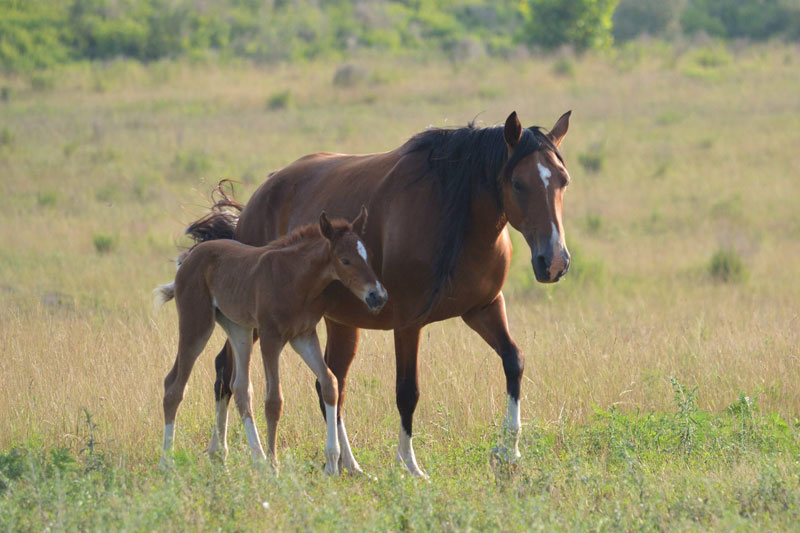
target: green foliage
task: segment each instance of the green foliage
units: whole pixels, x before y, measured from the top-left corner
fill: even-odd
[[[597,173],[601,171],[605,163],[605,151],[604,146],[600,143],[595,143],[589,147],[587,151],[578,154],[578,163],[588,172],[593,173]]]
[[[272,94],[268,97],[266,105],[268,110],[279,110],[291,108],[294,104],[294,98],[290,90],[279,91]]]
[[[727,38],[746,38],[756,40],[763,40],[776,36],[784,35],[797,38],[800,34],[800,6],[795,2],[778,0],[690,0],[680,18],[684,31],[689,34],[704,32],[712,36]]]
[[[747,276],[747,270],[744,263],[739,254],[734,248],[726,247],[717,250],[712,256],[709,265],[709,271],[712,278],[718,281],[725,282],[736,282],[743,281]]]
[[[620,0],[619,4],[613,14],[613,35],[615,42],[620,43],[633,39],[643,34],[657,37],[664,36],[672,24],[676,21],[681,4],[678,0]]]
[[[116,244],[116,240],[112,235],[104,233],[95,233],[93,236],[93,244],[97,253],[103,254],[111,252],[115,248]]]
[[[547,49],[552,49],[565,45],[570,45],[581,51],[592,49],[601,49],[609,47],[613,41],[611,32],[612,26],[612,16],[618,0],[530,0],[530,19],[526,27],[529,43]]]
[[[3,126],[0,130],[0,147],[8,146],[14,143],[14,134],[7,126]]]

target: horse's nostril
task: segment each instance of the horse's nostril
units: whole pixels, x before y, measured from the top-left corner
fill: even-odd
[[[535,265],[538,270],[543,273],[547,271],[548,270],[546,258],[542,255],[540,255],[536,257],[535,261]]]

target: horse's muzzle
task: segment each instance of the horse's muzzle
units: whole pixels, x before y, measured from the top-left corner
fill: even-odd
[[[379,282],[376,286],[368,291],[365,298],[365,302],[370,310],[375,313],[379,312],[385,305],[388,299],[388,293]]]
[[[568,272],[571,258],[568,251],[564,250],[560,253],[559,261],[554,262],[551,254],[540,254],[532,258],[532,265],[537,281],[543,283],[554,283],[558,281]]]

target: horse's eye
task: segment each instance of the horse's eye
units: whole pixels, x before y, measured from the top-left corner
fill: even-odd
[[[521,192],[524,188],[524,186],[520,181],[516,180],[512,180],[512,189],[517,192]]]
[[[350,260],[346,258],[342,258],[341,261],[342,264],[346,266],[350,265]]]

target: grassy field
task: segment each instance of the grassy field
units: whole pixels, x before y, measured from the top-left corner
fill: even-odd
[[[609,55],[448,64],[362,58],[343,83],[334,64],[276,66],[113,63],[77,66],[20,77],[0,77],[0,374],[0,527],[4,530],[300,529],[363,530],[490,529],[794,529],[800,516],[800,215],[800,103],[800,49],[793,46],[679,49],[640,44]],[[391,149],[429,125],[462,125],[473,118],[495,125],[515,109],[525,124],[549,126],[567,109],[575,111],[563,151],[573,179],[565,203],[565,225],[574,267],[559,285],[534,284],[528,249],[519,238],[506,293],[512,333],[528,358],[523,384],[521,462],[514,468],[492,467],[488,461],[506,403],[501,361],[465,325],[455,320],[426,327],[421,350],[421,399],[415,420],[416,453],[431,482],[406,479],[393,461],[397,427],[391,334],[366,331],[349,382],[345,415],[357,459],[375,479],[327,479],[322,471],[324,432],[310,373],[293,351],[281,362],[286,404],[279,432],[280,476],[252,471],[239,421],[232,415],[228,469],[210,464],[203,453],[211,431],[213,355],[223,339],[218,332],[196,367],[178,417],[177,468],[167,477],[156,471],[162,430],[162,381],[175,355],[177,331],[174,307],[152,312],[150,290],[174,276],[173,260],[185,225],[204,212],[207,192],[222,177],[241,181],[236,191],[244,200],[270,172],[312,151],[367,152]],[[264,398],[263,370],[254,364],[255,406]]]

